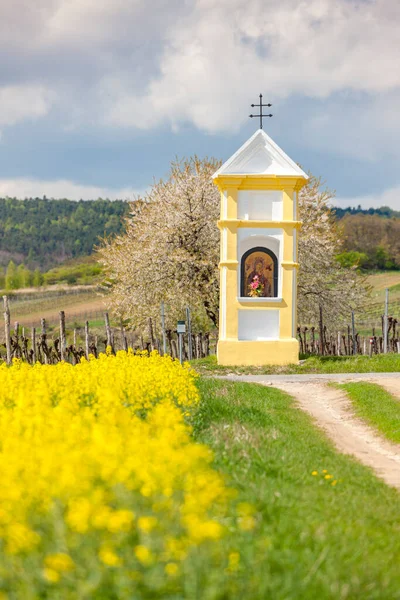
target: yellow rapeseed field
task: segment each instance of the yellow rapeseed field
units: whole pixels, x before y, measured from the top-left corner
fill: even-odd
[[[0,598],[29,600],[39,598],[157,598],[173,592],[191,557],[223,536],[226,525],[226,509],[230,495],[221,477],[211,466],[212,454],[208,448],[193,441],[187,419],[199,400],[193,370],[167,357],[120,352],[115,356],[105,354],[74,366],[64,363],[53,366],[26,364],[16,360],[12,367],[0,366]]]

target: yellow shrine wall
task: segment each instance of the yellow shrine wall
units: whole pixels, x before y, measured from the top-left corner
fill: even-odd
[[[217,351],[218,363],[222,365],[281,365],[298,363],[299,344],[296,338],[297,322],[297,255],[298,231],[301,225],[297,218],[297,193],[305,183],[305,179],[296,177],[242,176],[223,177],[219,176],[214,181],[221,193],[221,216],[218,226],[221,232],[220,285],[220,338]],[[241,258],[238,254],[238,232],[241,228],[266,230],[267,229],[281,230],[283,247],[279,272],[282,279],[280,299],[240,299],[238,285],[238,272]],[[282,220],[254,220],[238,219],[238,194],[239,190],[282,190],[283,211]],[[279,311],[279,335],[278,339],[256,340],[238,340],[239,310],[256,312],[263,310]]]

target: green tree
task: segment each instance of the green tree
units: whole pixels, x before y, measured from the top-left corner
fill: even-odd
[[[38,268],[34,270],[32,284],[35,287],[39,287],[42,285],[43,281],[43,277],[39,269]]]
[[[18,286],[20,288],[26,288],[31,286],[32,284],[32,274],[30,270],[23,264],[22,264],[17,267]]]
[[[19,277],[18,273],[17,268],[14,262],[11,260],[8,265],[7,268],[5,280],[5,286],[6,290],[11,290],[18,289],[19,285]]]
[[[344,252],[338,254],[336,258],[340,265],[345,268],[349,268],[356,267],[362,269],[368,267],[368,255],[362,252],[352,251]]]

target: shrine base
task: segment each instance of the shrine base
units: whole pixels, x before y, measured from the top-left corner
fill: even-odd
[[[252,366],[281,365],[298,364],[299,360],[299,341],[293,338],[265,341],[250,341],[222,340],[218,342],[217,353],[218,364],[225,366]]]

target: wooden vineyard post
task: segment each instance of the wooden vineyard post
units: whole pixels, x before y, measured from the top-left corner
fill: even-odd
[[[209,356],[210,352],[210,337],[208,332],[204,334],[204,353],[205,357]]]
[[[387,354],[388,350],[388,318],[389,296],[389,290],[387,287],[385,290],[385,311],[383,319],[383,353]]]
[[[311,353],[314,354],[315,354],[315,327],[311,327]]]
[[[352,329],[352,333],[353,351],[353,355],[356,355],[357,353],[357,344],[355,326],[355,320],[354,311],[352,311],[351,315]]]
[[[320,355],[324,355],[324,338],[323,317],[323,313],[322,306],[320,303],[319,308],[319,329],[320,349]]]
[[[173,356],[172,338],[172,334],[171,330],[166,330],[166,336],[168,341],[169,349],[170,356]]]
[[[64,311],[60,311],[59,316],[60,314],[60,355],[61,361],[65,360],[66,339],[65,326],[65,313]]]
[[[107,341],[107,348],[108,346],[112,348],[112,342],[111,329],[110,325],[108,312],[106,312],[104,316],[105,320],[106,335]]]
[[[19,345],[19,322],[15,322],[14,328],[15,342],[15,350],[14,354],[16,358],[20,358],[21,356],[19,350],[20,350]]]
[[[89,360],[89,323],[87,320],[85,323],[85,355],[87,360]]]
[[[167,351],[166,339],[165,320],[165,306],[163,301],[161,304],[161,326],[162,330],[163,348],[163,355],[166,355]]]
[[[42,318],[41,321],[41,328],[42,342],[42,346],[44,358],[44,364],[48,364],[48,359],[45,349],[44,351],[44,347],[46,343],[46,322],[44,318]]]
[[[304,354],[305,350],[304,349],[303,339],[301,333],[301,327],[299,326],[298,325],[297,329],[300,345],[300,353],[303,354]]]
[[[188,343],[188,359],[192,361],[193,355],[192,334],[191,325],[191,312],[189,307],[187,307],[186,310],[187,331]]]
[[[6,354],[7,365],[11,365],[11,350],[10,327],[10,313],[8,297],[3,295],[4,305],[4,310],[5,332]]]
[[[152,318],[150,317],[149,316],[148,323],[149,333],[150,341],[150,345],[151,351],[153,351],[155,347],[154,333],[153,330]]]
[[[32,353],[32,364],[35,364],[36,362],[36,331],[35,327],[32,327],[31,332]]]
[[[306,327],[303,328],[304,338],[304,353],[307,353],[307,334],[308,328]]]
[[[121,325],[121,334],[122,344],[122,348],[126,353],[128,350],[128,344],[125,329],[123,325]]]

